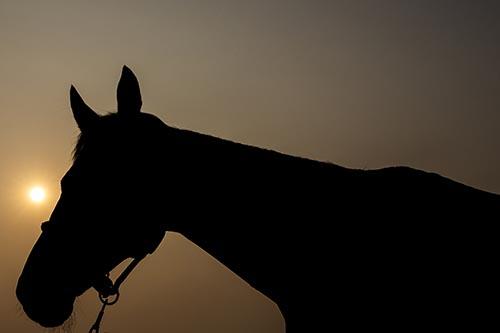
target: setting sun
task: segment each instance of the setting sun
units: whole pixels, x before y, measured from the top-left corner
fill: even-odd
[[[38,186],[34,186],[36,187],[32,187],[29,191],[29,197],[33,203],[40,203],[45,200],[46,195],[45,191],[42,187]]]

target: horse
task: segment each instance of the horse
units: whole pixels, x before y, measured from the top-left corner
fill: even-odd
[[[350,169],[330,163],[293,156],[169,126],[155,116],[141,111],[142,101],[138,78],[124,65],[117,89],[117,112],[100,116],[88,106],[74,87],[70,88],[70,106],[80,132],[73,154],[73,164],[61,180],[61,195],[48,221],[42,224],[42,233],[32,248],[18,281],[16,295],[28,317],[44,327],[60,326],[71,316],[75,299],[90,288],[109,291],[111,283],[106,275],[126,258],[140,258],[155,251],[167,232],[181,233],[277,304],[283,316],[287,333],[324,330],[353,331],[370,328],[391,331],[444,328],[476,328],[495,319],[489,304],[492,292],[496,224],[500,210],[500,196],[466,186],[437,174],[407,167],[391,167],[373,170]]]

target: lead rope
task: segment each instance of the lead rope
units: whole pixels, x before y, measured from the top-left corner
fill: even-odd
[[[104,315],[105,308],[109,305],[113,305],[118,302],[120,294],[119,291],[119,287],[138,264],[145,256],[141,256],[133,259],[133,260],[125,269],[115,281],[112,286],[111,291],[108,295],[104,295],[99,291],[98,297],[102,304],[101,309],[97,316],[96,320],[89,330],[89,333],[99,333],[100,329],[100,325]],[[109,273],[105,275],[109,278]]]
[[[105,307],[109,304],[103,303],[100,311],[94,323],[91,327],[89,331],[89,333],[99,333],[100,329],[100,324],[104,315]]]

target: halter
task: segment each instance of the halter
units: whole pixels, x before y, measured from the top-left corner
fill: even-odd
[[[97,316],[96,320],[89,330],[89,333],[99,333],[100,328],[100,324],[102,320],[106,306],[114,305],[118,302],[120,294],[119,289],[120,286],[139,263],[148,253],[152,253],[164,237],[164,231],[161,237],[157,238],[140,254],[134,257],[132,261],[122,272],[115,281],[114,284],[109,278],[109,272],[105,276],[107,285],[93,285],[94,289],[98,292],[98,298],[102,304],[101,309]],[[52,228],[50,222],[46,221],[41,224],[41,228],[43,232],[48,233]]]
[[[119,289],[120,285],[124,282],[127,277],[145,256],[146,255],[142,255],[142,256],[134,258],[132,262],[126,267],[108,290],[97,290],[99,299],[102,304],[101,309],[97,316],[96,320],[89,330],[89,333],[99,333],[100,328],[100,324],[102,320],[106,306],[114,305],[118,302],[120,294]],[[107,273],[105,277],[109,279],[109,273]]]

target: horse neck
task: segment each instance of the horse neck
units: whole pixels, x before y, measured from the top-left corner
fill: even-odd
[[[172,128],[168,128],[164,144],[165,154],[162,159],[160,171],[167,194],[169,213],[175,212],[186,217],[221,218],[225,217],[227,205],[232,204],[240,208],[248,207],[264,201],[272,195],[278,195],[283,199],[297,194],[299,190],[310,188],[317,190],[326,189],[331,193],[333,188],[342,189],[340,185],[349,183],[357,171],[332,164],[288,155],[274,151],[238,143],[194,132]],[[206,211],[199,211],[203,207]]]
[[[262,149],[187,131],[169,128],[169,133],[165,141],[166,156],[164,162],[165,186],[168,193],[162,204],[165,214],[164,225],[166,230],[179,232],[233,269],[250,256],[245,247],[250,242],[258,243],[262,236],[261,232],[265,232],[269,235],[279,233],[282,226],[282,220],[272,225],[266,217],[273,218],[285,211],[284,206],[297,207],[306,195],[307,202],[312,202],[316,196],[319,205],[326,190],[332,193],[335,188],[340,191],[342,183],[346,183],[354,171],[331,164],[291,156],[268,150]],[[232,258],[239,258],[234,263]]]

